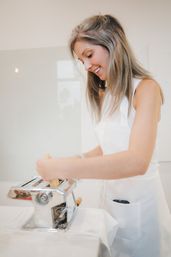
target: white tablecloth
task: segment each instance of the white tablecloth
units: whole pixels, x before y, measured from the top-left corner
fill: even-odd
[[[44,231],[26,231],[22,229],[22,226],[33,213],[33,207],[7,206],[0,206],[0,256],[5,257],[30,257],[34,256],[39,257],[79,257],[110,257],[110,248],[114,239],[118,226],[116,221],[104,210],[95,208],[85,208],[79,207],[71,226],[67,231],[48,232]]]

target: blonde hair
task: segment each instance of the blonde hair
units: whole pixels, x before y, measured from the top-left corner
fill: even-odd
[[[142,68],[135,58],[130,47],[124,31],[121,25],[118,20],[110,15],[97,15],[89,18],[85,20],[72,31],[70,42],[70,50],[73,57],[74,57],[74,46],[77,41],[86,41],[92,44],[101,46],[108,50],[109,54],[109,64],[107,78],[106,82],[101,80],[97,75],[88,71],[87,84],[87,93],[90,104],[94,113],[97,118],[100,118],[101,112],[101,101],[99,92],[99,88],[105,89],[105,83],[107,83],[107,90],[109,90],[112,95],[114,100],[111,104],[110,109],[110,113],[113,113],[119,106],[124,96],[126,96],[128,100],[129,104],[129,111],[131,106],[133,90],[133,78],[146,79],[150,79],[152,78],[146,70]]]

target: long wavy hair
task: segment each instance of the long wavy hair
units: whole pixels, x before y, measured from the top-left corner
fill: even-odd
[[[94,45],[99,45],[103,47],[108,50],[109,54],[109,61],[107,79],[106,81],[102,81],[97,75],[93,73],[88,71],[87,82],[87,92],[88,98],[94,114],[99,119],[101,115],[101,97],[99,92],[106,89],[105,83],[113,98],[110,108],[110,114],[117,110],[122,100],[126,95],[129,103],[129,107],[128,112],[129,112],[131,105],[133,93],[133,78],[144,79],[152,79],[151,75],[139,64],[134,56],[127,39],[124,31],[121,25],[117,19],[110,15],[97,15],[89,18],[85,20],[75,28],[72,32],[69,45],[71,53],[73,57],[75,56],[74,51],[74,46],[77,41],[86,41]]]

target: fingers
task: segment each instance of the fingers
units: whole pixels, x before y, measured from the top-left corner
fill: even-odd
[[[53,180],[49,180],[50,188],[57,188],[58,187],[60,183],[58,179],[51,179]],[[52,159],[51,155],[48,153],[44,155],[43,158],[43,159],[47,160],[48,159]]]

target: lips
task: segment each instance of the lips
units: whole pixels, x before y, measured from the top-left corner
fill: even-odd
[[[97,68],[93,71],[95,74],[99,74],[97,73],[99,72],[101,68],[99,67]]]

